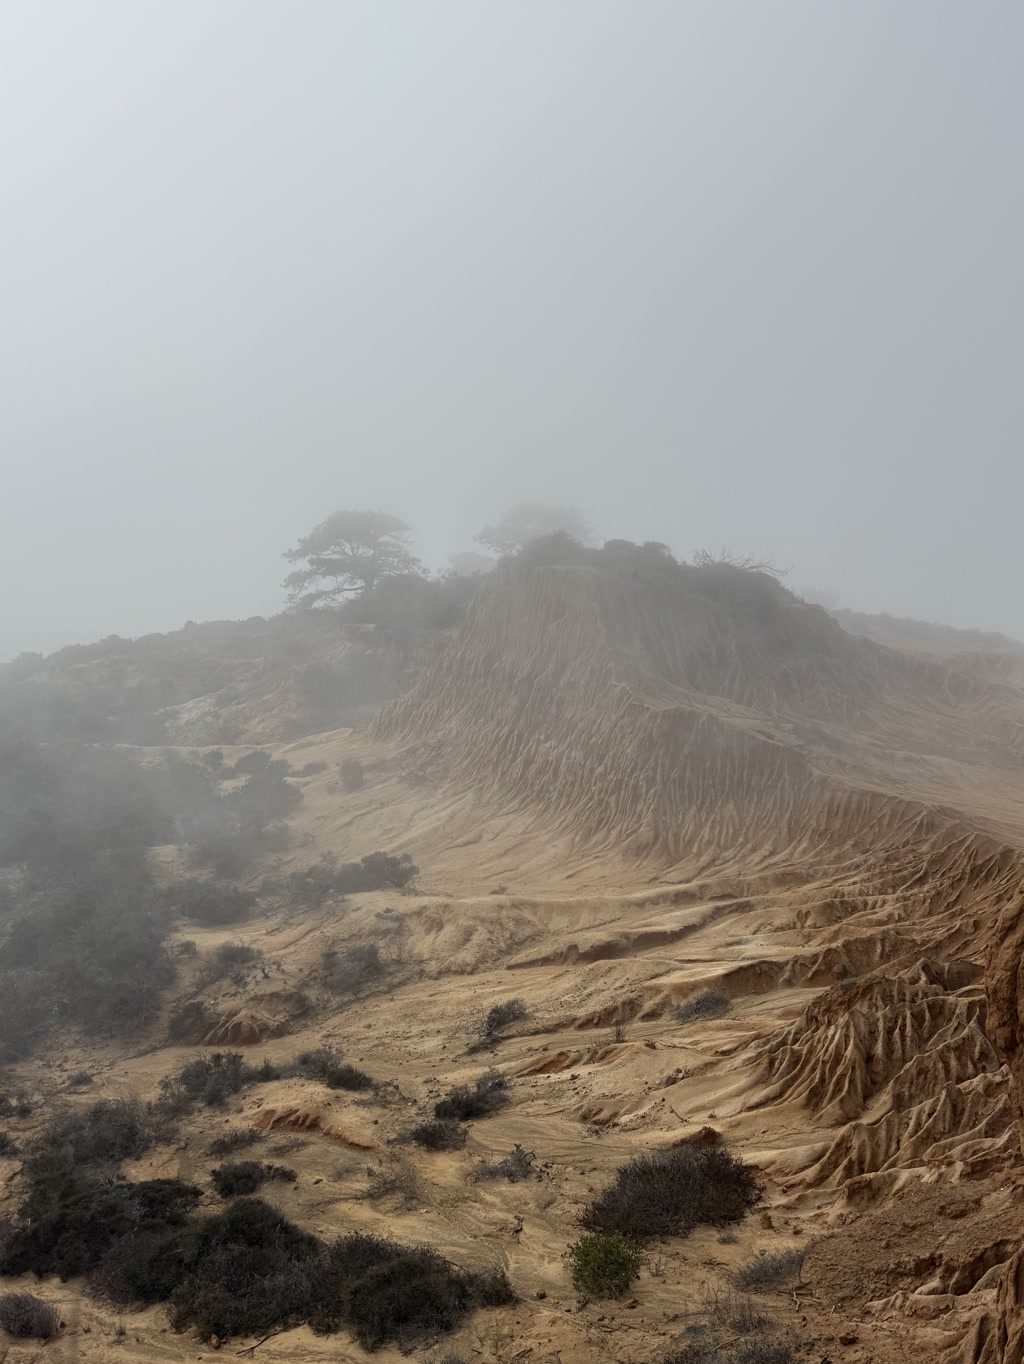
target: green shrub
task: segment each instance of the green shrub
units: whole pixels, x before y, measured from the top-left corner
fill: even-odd
[[[435,1118],[446,1119],[467,1120],[486,1116],[498,1110],[508,1102],[507,1081],[497,1070],[491,1070],[480,1076],[472,1088],[464,1085],[457,1086],[434,1105]]]
[[[252,1195],[265,1182],[276,1180],[295,1182],[297,1175],[295,1171],[287,1167],[250,1160],[236,1163],[222,1165],[211,1172],[211,1179],[218,1194],[224,1198]]]
[[[0,1295],[0,1328],[17,1338],[30,1338],[48,1340],[56,1336],[63,1326],[58,1309],[51,1304],[29,1293],[17,1292]]]
[[[687,1234],[697,1225],[720,1226],[740,1220],[763,1196],[763,1185],[759,1184],[752,1169],[717,1145],[681,1147],[637,1156],[618,1171],[614,1183],[591,1204],[580,1221],[590,1231],[618,1232],[638,1240]]]
[[[644,1257],[642,1249],[637,1243],[618,1232],[598,1232],[582,1236],[568,1248],[565,1254],[574,1287],[581,1296],[597,1298],[621,1297],[626,1293],[637,1276]]]

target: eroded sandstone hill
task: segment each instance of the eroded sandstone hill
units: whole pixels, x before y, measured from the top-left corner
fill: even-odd
[[[850,632],[767,576],[726,565],[680,566],[657,551],[620,547],[498,569],[481,583],[461,623],[421,653],[414,684],[364,728],[336,727],[344,707],[321,726],[293,700],[298,679],[276,644],[268,673],[251,657],[232,680],[197,675],[170,708],[192,726],[237,704],[303,801],[289,808],[290,843],[268,850],[244,888],[254,908],[224,924],[183,916],[173,933],[178,973],[148,1034],[129,1045],[73,1036],[17,1067],[17,1079],[46,1100],[14,1135],[24,1150],[76,1070],[94,1076],[88,1097],[153,1096],[199,1045],[238,1048],[269,1076],[216,1108],[191,1110],[170,1143],[141,1158],[134,1177],[181,1176],[213,1207],[211,1147],[237,1127],[255,1133],[253,1151],[286,1157],[298,1177],[266,1195],[295,1222],[325,1238],[358,1229],[434,1246],[458,1265],[506,1269],[520,1301],[472,1316],[447,1339],[455,1357],[511,1364],[661,1364],[716,1329],[729,1362],[751,1333],[815,1364],[1021,1364],[1024,1359],[1024,967],[1024,698],[1011,667],[982,665],[954,647],[902,649]],[[578,1303],[562,1258],[584,1208],[632,1155],[698,1141],[720,1142],[758,1170],[764,1205],[726,1233],[710,1226],[656,1244],[626,1301]],[[401,1139],[451,1085],[472,1084],[492,1064],[507,1081],[507,1106],[469,1126],[458,1150],[425,1152]],[[347,861],[379,848],[413,857],[421,872],[414,887],[287,899],[325,852]],[[109,1358],[117,1314],[75,1283],[43,1286],[70,1303],[68,1335],[47,1350],[90,1361]],[[366,1358],[354,1340],[295,1325],[259,1345],[256,1357],[313,1363]],[[122,1359],[191,1359],[206,1346],[169,1332],[162,1307],[132,1313]],[[328,1089],[293,1064],[297,1054],[327,1045],[367,1072],[375,1084],[357,1095]],[[766,1256],[793,1272],[755,1293],[744,1336],[732,1331],[736,1271]],[[531,1177],[516,1184],[481,1177],[482,1164],[518,1147],[536,1156]],[[329,618],[271,629],[306,638],[312,663],[342,647]],[[526,1015],[482,1045],[479,1020],[513,997]],[[208,762],[202,727],[182,730],[174,761],[204,767]],[[19,1206],[17,1158],[2,1167],[1,1215]],[[184,852],[160,847],[149,858],[172,885]],[[207,968],[241,945],[251,962],[219,978]],[[374,960],[368,979],[345,985],[345,962]],[[163,727],[142,761],[163,762],[169,732]],[[195,1034],[175,1033],[175,1020],[195,1017]]]
[[[1022,944],[1024,735],[1022,693],[961,659],[912,654],[846,633],[822,610],[798,600],[765,574],[615,561],[516,568],[493,575],[478,594],[460,634],[409,694],[378,718],[376,734],[407,746],[505,811],[538,814],[545,827],[585,846],[624,848],[663,879],[684,882],[716,905],[704,922],[680,924],[675,954],[669,927],[606,934],[605,945],[572,944],[569,959],[596,960],[659,947],[659,958],[700,953],[699,932],[726,913],[733,921],[734,956],[700,978],[736,998],[797,987],[820,989],[795,1018],[737,1047],[730,1065],[738,1080],[727,1092],[734,1113],[798,1114],[803,1134],[764,1158],[789,1190],[828,1189],[846,1210],[880,1208],[913,1184],[975,1187],[982,1205],[995,1181],[1008,1199],[1007,1224],[1019,1228],[1020,1091]],[[958,1359],[1016,1361],[1023,1356],[1017,1231],[994,1247],[973,1249],[975,1271],[945,1267],[932,1255],[917,1275],[876,1265],[875,1278],[899,1289],[871,1304],[874,1315],[944,1317],[928,1346]],[[659,1019],[695,987],[693,973],[661,969],[617,999],[617,1017]],[[607,1004],[581,1018],[610,1019]]]

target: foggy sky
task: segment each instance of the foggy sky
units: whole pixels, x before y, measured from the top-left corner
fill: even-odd
[[[579,503],[601,536],[665,540],[679,554],[726,545],[791,565],[790,585],[834,588],[845,605],[1024,634],[1020,588],[1024,339],[1023,8],[1006,0],[976,6],[959,0],[364,0],[10,0],[0,11],[0,493],[0,654],[280,609],[284,549],[335,508],[381,506],[413,521],[422,557],[436,566],[514,499]]]

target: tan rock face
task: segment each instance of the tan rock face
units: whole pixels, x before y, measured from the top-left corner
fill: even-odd
[[[998,921],[989,949],[985,986],[988,1005],[986,1028],[989,1038],[1005,1060],[1010,1074],[1010,1094],[1021,1129],[1022,1146],[1024,1146],[1024,900],[1016,899],[1005,908]]]

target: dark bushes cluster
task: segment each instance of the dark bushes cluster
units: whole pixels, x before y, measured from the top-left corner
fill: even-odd
[[[277,1078],[278,1071],[252,1067],[238,1052],[215,1052],[200,1054],[183,1064],[177,1072],[160,1081],[160,1105],[166,1111],[173,1114],[184,1112],[194,1105],[219,1106],[230,1097],[250,1085],[268,1079]]]
[[[687,1234],[698,1225],[719,1226],[738,1221],[762,1198],[763,1190],[751,1168],[720,1147],[693,1145],[637,1156],[618,1171],[614,1182],[585,1211],[580,1221],[588,1231],[617,1232],[637,1240]]]
[[[131,1102],[105,1101],[52,1121],[24,1163],[29,1190],[0,1242],[0,1275],[87,1275],[92,1291],[118,1306],[167,1302],[174,1328],[194,1327],[203,1338],[261,1334],[304,1321],[323,1332],[346,1326],[366,1349],[393,1339],[404,1345],[449,1329],[476,1306],[508,1304],[514,1295],[503,1273],[473,1274],[451,1264],[430,1248],[407,1248],[380,1238],[350,1234],[327,1246],[258,1199],[241,1197],[216,1215],[195,1217],[200,1190],[173,1178],[130,1182],[118,1174],[118,1161],[142,1154],[156,1140],[153,1111]],[[294,1179],[294,1172],[253,1161],[220,1166],[212,1175],[219,1193],[229,1198],[268,1179]],[[10,1294],[0,1302],[0,1324],[24,1334],[37,1318],[30,1303],[10,1301]]]
[[[282,881],[264,883],[265,891],[279,896],[296,905],[315,908],[331,899],[346,895],[384,889],[402,889],[418,875],[418,868],[407,854],[393,855],[378,851],[364,856],[357,862],[339,863],[334,854],[325,854],[312,866],[292,873]]]
[[[168,1040],[175,1043],[199,1044],[214,1025],[217,1015],[208,1005],[199,1000],[194,999],[186,1001],[172,1010],[167,1021]]]
[[[181,1224],[199,1199],[199,1190],[174,1178],[127,1183],[116,1171],[120,1161],[138,1157],[167,1134],[154,1111],[133,1100],[102,1100],[81,1111],[62,1114],[50,1122],[23,1165],[29,1188],[0,1250],[0,1274],[57,1274],[63,1279],[95,1270],[116,1241],[136,1233],[160,1231]]]
[[[245,776],[245,783],[207,803],[186,823],[185,836],[194,864],[210,867],[216,874],[225,877],[236,877],[245,873],[268,849],[285,845],[287,834],[284,822],[303,800],[301,791],[286,780],[289,768],[286,762],[271,760],[266,753],[257,750],[238,760],[233,770],[223,769],[218,776]]]
[[[56,1274],[63,1280],[94,1271],[116,1241],[142,1231],[157,1230],[181,1220],[198,1200],[199,1190],[173,1179],[130,1183],[97,1167],[78,1168],[66,1167],[51,1174],[45,1182],[35,1178],[0,1252],[0,1274],[11,1275],[33,1272],[41,1276]]]
[[[156,1014],[163,990],[174,977],[174,965],[164,943],[170,923],[170,913],[152,884],[140,850],[130,850],[83,863],[70,871],[56,864],[46,872],[36,872],[23,881],[2,952],[5,969],[0,990],[0,1061],[17,1059],[28,1052],[47,1023],[67,1020],[95,1034],[123,1034],[138,1030]]]
[[[434,1105],[435,1118],[462,1121],[488,1116],[508,1103],[507,1080],[497,1071],[491,1070],[480,1076],[472,1087],[464,1085],[456,1086]]]
[[[314,1050],[300,1053],[290,1071],[303,1077],[322,1081],[329,1089],[364,1090],[372,1087],[374,1082],[370,1076],[343,1061],[342,1054],[329,1046],[322,1046]]]
[[[176,914],[206,925],[221,925],[237,923],[249,917],[256,903],[257,895],[236,885],[215,883],[193,879],[176,882],[167,892],[167,900]]]
[[[59,1334],[62,1324],[58,1309],[51,1304],[29,1293],[19,1292],[0,1295],[0,1328],[16,1338],[49,1340]]]
[[[201,985],[206,986],[227,978],[240,980],[244,978],[245,968],[263,964],[265,959],[262,952],[247,943],[223,943],[213,951],[204,963],[199,977]]]
[[[452,1329],[466,1313],[481,1305],[504,1305],[515,1299],[507,1279],[502,1273],[474,1274],[454,1266],[430,1248],[408,1248],[378,1237],[353,1234],[325,1246],[258,1199],[238,1199],[222,1213],[195,1221],[179,1232],[163,1238],[135,1239],[131,1302],[169,1301],[172,1324],[179,1330],[192,1326],[202,1338],[262,1335],[279,1327],[306,1321],[320,1333],[347,1327],[364,1348],[373,1349],[391,1339],[405,1346]]]
[[[224,1198],[251,1195],[265,1182],[276,1180],[294,1182],[297,1178],[296,1171],[287,1167],[252,1160],[222,1165],[211,1172],[211,1179],[218,1194]]]

